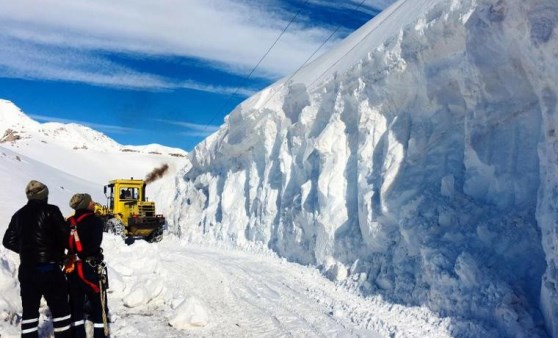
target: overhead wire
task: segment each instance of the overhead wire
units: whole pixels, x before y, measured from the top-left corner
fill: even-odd
[[[320,46],[306,59],[302,65],[298,67],[296,71],[291,74],[283,83],[287,83],[314,57],[322,47],[326,45],[326,44],[338,31],[342,26],[340,23],[336,28]],[[311,84],[312,85],[328,71],[333,66],[331,66],[320,74]],[[264,106],[277,94],[277,90],[261,105]],[[363,0],[355,7],[355,11],[359,10],[362,6],[367,0]],[[341,59],[354,49],[354,46],[349,52],[345,53],[342,57],[337,60],[334,65],[338,63]],[[365,37],[369,35],[368,33]]]
[[[297,68],[295,72],[289,76],[289,78],[284,82],[287,82],[293,78],[318,52],[338,31],[341,27],[343,25],[339,24],[336,28],[328,37],[304,62],[301,66]],[[354,10],[357,11],[361,8],[360,7],[368,0],[362,0],[359,4]]]
[[[304,7],[305,7],[309,0],[305,0],[305,1],[300,8],[283,29],[276,39],[273,43],[259,60],[255,66],[251,70],[246,79],[249,80],[261,63],[264,60],[284,34],[301,12]],[[223,111],[229,103],[233,97],[237,94],[241,87],[237,87],[235,91],[230,95],[225,102],[218,111],[222,116]],[[218,114],[215,114],[212,118],[207,124],[206,127],[210,125],[216,118]]]
[[[336,28],[318,48],[306,59],[302,65],[285,80],[284,83],[288,83],[318,52],[338,31],[342,26],[340,23]],[[306,0],[303,5],[286,26],[272,45],[252,70],[249,76],[251,76],[257,67],[269,53],[291,24],[296,18],[309,0]],[[329,67],[318,76],[316,78],[309,86],[313,85],[317,81],[327,72],[340,62],[339,61],[355,49],[358,43],[340,57]],[[229,96],[228,100],[225,103],[220,110],[223,110],[230,101],[234,95],[238,92],[239,88],[237,88],[233,94]],[[378,25],[359,40],[359,42],[362,41],[375,31]],[[401,5],[407,1],[405,0],[400,3],[397,8],[391,11],[384,21],[392,15]],[[357,12],[367,0],[363,0],[353,9]],[[277,93],[277,90],[261,105],[263,106],[269,102]],[[215,120],[216,116],[215,114],[206,127],[207,127]]]

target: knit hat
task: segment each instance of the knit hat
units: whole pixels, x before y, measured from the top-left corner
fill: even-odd
[[[42,183],[38,181],[34,180],[31,180],[26,187],[25,191],[27,196],[28,200],[35,199],[42,200],[46,200],[48,197],[48,187]]]
[[[87,209],[92,199],[90,195],[86,193],[76,193],[78,194],[74,194],[70,200],[69,205],[72,208],[76,210]]]

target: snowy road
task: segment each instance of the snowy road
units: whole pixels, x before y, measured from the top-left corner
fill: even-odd
[[[387,303],[377,299],[363,299],[322,277],[317,270],[290,263],[273,256],[214,248],[186,245],[172,238],[166,238],[163,242],[152,245],[139,241],[128,247],[123,246],[114,238],[105,238],[107,263],[111,266],[112,291],[109,295],[112,315],[114,319],[112,326],[113,337],[273,337],[449,337],[449,320],[438,318],[424,308],[411,308]],[[178,316],[179,328],[170,326],[169,321]]]

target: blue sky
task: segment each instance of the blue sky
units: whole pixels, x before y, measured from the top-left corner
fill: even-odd
[[[299,68],[324,42],[329,41],[318,53],[322,53],[391,4],[394,0],[231,0],[121,0],[117,1],[107,0],[0,0],[0,98],[11,100],[26,113],[38,121],[74,122],[89,126],[106,134],[120,143],[135,145],[157,143],[189,150],[222,124],[224,116],[246,98]],[[289,27],[250,76],[251,72],[287,26]]]

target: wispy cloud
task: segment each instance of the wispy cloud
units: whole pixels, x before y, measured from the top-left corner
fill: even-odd
[[[163,0],[155,2],[144,0],[98,1],[52,0],[20,0],[16,1],[4,1],[0,13],[0,76],[83,82],[103,86],[154,89],[169,89],[184,88],[221,93],[233,93],[237,88],[217,87],[191,80],[178,81],[124,67],[97,53],[129,53],[138,55],[173,56],[201,59],[217,68],[230,72],[244,74],[252,68],[285,26],[289,18],[281,17],[270,11],[264,4],[250,1],[228,0],[184,1]],[[330,33],[327,28],[293,23],[258,69],[257,75],[274,79],[294,71],[323,41]],[[242,88],[237,92],[248,96],[253,92],[249,89]],[[358,0],[345,0],[337,3],[346,6]],[[375,3],[385,3],[391,0],[374,0]]]
[[[180,88],[189,89],[208,92],[224,94],[236,94],[240,96],[244,96],[247,97],[253,95],[256,91],[252,89],[248,88],[241,88],[218,86],[202,84],[197,82],[190,81],[186,81],[181,83],[176,84],[176,88]]]
[[[177,80],[134,70],[88,52],[72,48],[62,48],[50,46],[41,46],[4,37],[0,35],[0,45],[4,46],[0,50],[0,77],[7,77],[25,79],[35,79],[84,83],[102,86],[143,90],[162,90],[187,89],[224,94],[236,93],[245,96],[251,96],[255,90],[248,88],[240,88],[221,86],[216,86],[191,80]]]
[[[77,120],[60,118],[56,117],[41,115],[28,115],[32,118],[38,121],[45,122],[55,122],[67,124],[77,124],[86,126],[91,128],[97,130],[114,133],[123,134],[142,131],[139,129],[131,128],[113,125],[100,124]]]
[[[365,10],[370,10],[373,12],[375,12],[379,10],[383,10],[385,9],[394,3],[398,1],[396,0],[367,0],[363,2],[361,1],[363,0],[350,0],[349,2],[356,6],[362,3],[361,8]]]
[[[310,3],[321,6],[325,7],[338,8],[348,10],[354,10],[358,8],[358,10],[368,13],[373,14],[388,7],[397,0],[356,0],[342,1],[320,0],[310,0]]]
[[[185,128],[187,130],[180,133],[184,135],[200,137],[205,137],[211,134],[219,129],[219,126],[202,124],[198,124],[189,122],[170,120],[160,119],[152,119],[155,121],[173,125]]]

